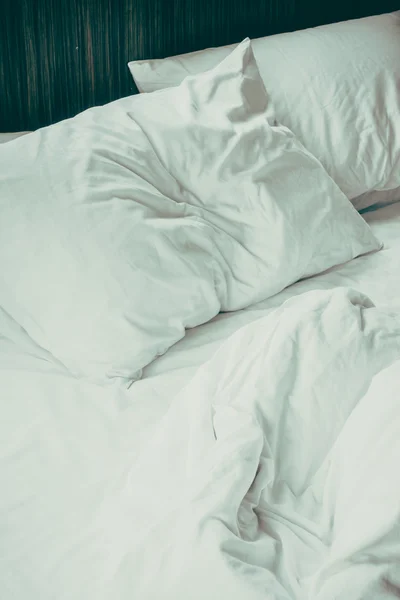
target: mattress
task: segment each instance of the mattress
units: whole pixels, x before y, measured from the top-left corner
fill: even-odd
[[[128,548],[136,527],[129,528],[122,516],[130,513],[120,492],[132,486],[132,467],[176,396],[188,387],[194,375],[222,346],[229,336],[249,324],[265,317],[289,299],[313,290],[328,290],[343,286],[366,293],[377,306],[395,312],[400,311],[400,203],[367,214],[366,218],[378,238],[385,243],[380,252],[361,257],[321,275],[301,281],[268,300],[238,312],[221,314],[205,325],[188,331],[186,337],[146,368],[140,381],[133,383],[129,390],[108,389],[74,379],[43,350],[34,344],[22,329],[4,311],[0,312],[0,378],[3,414],[0,425],[2,489],[0,500],[0,515],[7,526],[0,537],[0,589],[5,590],[4,596],[21,600],[27,598],[53,599],[54,588],[58,590],[57,598],[129,598],[135,586],[124,566],[114,563]],[[400,374],[396,363],[391,369],[392,387],[397,385]],[[34,549],[46,547],[45,557]],[[132,517],[141,520],[137,507]],[[124,583],[116,583],[116,572]]]

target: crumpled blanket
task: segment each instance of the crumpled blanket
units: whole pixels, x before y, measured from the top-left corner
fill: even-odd
[[[366,296],[351,289],[338,288],[332,291],[313,291],[287,301],[280,309],[236,332],[183,390],[134,463],[125,484],[125,494],[109,498],[98,517],[110,523],[109,536],[119,545],[125,540],[118,564],[112,566],[123,590],[131,585],[132,597],[142,600],[295,600],[374,599],[398,597],[400,544],[400,480],[398,468],[400,456],[400,409],[396,421],[389,420],[380,436],[393,439],[387,447],[375,440],[376,450],[370,450],[370,475],[360,476],[360,463],[351,455],[367,453],[368,439],[362,439],[363,430],[370,428],[383,388],[374,391],[374,403],[365,396],[374,376],[400,358],[400,317],[377,310]],[[380,495],[370,483],[375,476],[379,481],[379,462],[393,469]]]

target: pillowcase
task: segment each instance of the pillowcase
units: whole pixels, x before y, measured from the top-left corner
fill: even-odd
[[[140,376],[140,370],[184,335],[185,328],[202,324],[221,311],[235,311],[275,294],[295,281],[379,248],[378,240],[323,168],[288,129],[267,123],[267,97],[248,39],[212,71],[185,80],[180,87],[123,99],[100,108],[91,109],[71,119],[33,133],[0,149],[0,305],[42,346],[49,351],[75,375],[95,382],[130,381]]]
[[[254,54],[263,80],[271,100],[270,116],[289,128],[312,154],[317,157],[345,194],[352,200],[368,191],[399,189],[396,197],[400,198],[400,12],[328,25],[311,29],[261,38],[253,41]],[[128,64],[139,91],[146,92],[177,85],[188,75],[202,72],[213,67],[225,57],[234,46],[226,46],[160,60],[136,61]],[[376,203],[376,199],[363,197],[357,204]],[[388,198],[383,194],[378,201],[386,203]]]

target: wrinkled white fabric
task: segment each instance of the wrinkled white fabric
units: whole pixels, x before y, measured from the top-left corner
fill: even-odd
[[[356,437],[360,452],[368,439],[359,434],[360,421],[349,417],[364,395],[374,375],[400,357],[400,317],[378,311],[365,296],[351,290],[314,291],[289,301],[274,313],[247,326],[235,334],[199,372],[181,394],[131,470],[130,478],[136,489],[123,508],[119,503],[107,512],[120,514],[118,521],[125,522],[133,505],[141,521],[134,523],[135,543],[119,572],[136,586],[140,598],[190,599],[204,598],[255,599],[346,598],[337,592],[351,585],[351,599],[363,599],[365,589],[374,583],[377,591],[379,580],[392,566],[393,556],[399,555],[400,481],[395,475],[386,485],[387,497],[378,494],[377,512],[369,525],[359,516],[359,528],[341,506],[353,494],[350,514],[375,499],[372,478],[357,478],[357,461],[353,460],[344,468],[352,435]],[[369,555],[358,561],[366,567],[375,560],[374,539],[380,568],[363,568],[363,578],[349,579],[338,555],[346,551],[347,561],[362,555],[368,538]],[[317,569],[330,594],[319,596],[313,578]],[[396,459],[400,458],[400,442],[394,440],[400,421],[400,416],[390,437]],[[333,557],[337,560],[332,578],[328,582]],[[388,533],[388,527],[393,529],[384,544],[379,537]],[[334,488],[328,496],[327,484]]]
[[[185,330],[210,320],[221,310],[237,310],[277,293],[292,282],[381,247],[370,230],[320,164],[286,128],[267,123],[267,97],[248,39],[213,70],[188,80],[179,87],[144,96],[126,98],[101,108],[91,109],[71,119],[0,146],[0,305],[43,347],[76,376],[101,383],[122,382],[127,386],[152,361],[184,336]]]
[[[103,389],[40,366],[40,360],[27,356],[29,350],[10,346],[9,352],[26,356],[18,371],[0,362],[0,386],[7,403],[0,425],[0,531],[0,590],[5,598],[41,600],[132,600],[205,600],[266,600],[394,599],[398,578],[400,490],[397,466],[400,455],[398,392],[400,345],[400,318],[378,309],[361,293],[343,288],[329,291],[312,291],[290,300],[274,312],[238,330],[200,370],[177,397],[162,421],[135,447],[135,411],[122,411],[129,401],[127,391]]]

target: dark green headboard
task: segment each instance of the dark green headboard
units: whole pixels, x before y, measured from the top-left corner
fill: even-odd
[[[239,41],[245,37],[256,37],[395,10],[399,7],[400,0],[339,0],[332,2],[309,0],[1,0],[0,39],[0,131],[13,131],[35,129],[71,116],[92,105],[101,104],[137,92],[125,64],[130,60],[153,57],[161,57]]]

